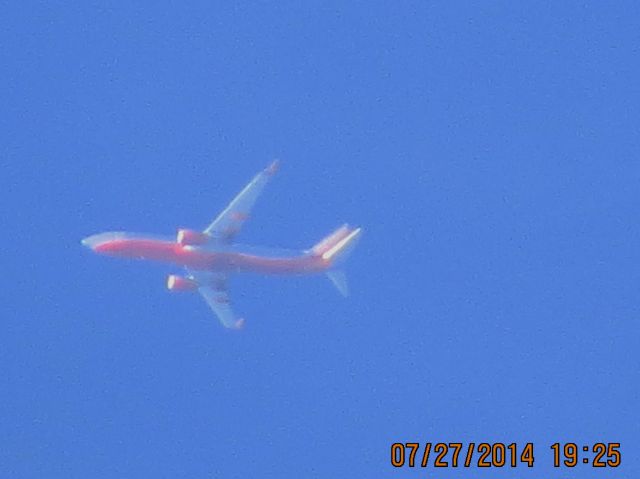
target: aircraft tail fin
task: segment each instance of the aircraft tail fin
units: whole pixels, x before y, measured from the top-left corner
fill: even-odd
[[[342,264],[354,249],[362,232],[362,228],[351,228],[345,224],[324,238],[311,248],[311,255],[320,256],[329,267],[333,267]]]
[[[330,234],[317,243],[312,247],[311,251],[313,255],[321,255],[327,251],[340,240],[345,237],[349,230],[348,224],[344,224],[338,228]]]
[[[354,249],[362,233],[362,228],[352,228],[345,224],[317,243],[311,250],[311,255],[320,256],[327,266],[326,274],[332,283],[343,296],[348,296],[349,290],[346,275],[339,267],[343,264]]]

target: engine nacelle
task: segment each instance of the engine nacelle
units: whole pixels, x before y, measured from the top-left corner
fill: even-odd
[[[176,275],[169,275],[167,279],[167,289],[171,291],[179,292],[188,291],[195,291],[199,286],[197,282],[191,279]]]
[[[210,240],[210,236],[205,233],[200,232],[188,229],[179,229],[177,233],[177,242],[181,245],[185,246],[190,245],[199,245],[206,244]]]

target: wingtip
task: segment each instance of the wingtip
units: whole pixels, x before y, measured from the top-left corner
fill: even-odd
[[[234,329],[239,330],[243,329],[245,325],[245,319],[243,318],[241,318],[237,320],[235,324]]]
[[[265,170],[266,174],[273,175],[279,170],[280,166],[280,160],[277,159],[270,163],[270,164]]]

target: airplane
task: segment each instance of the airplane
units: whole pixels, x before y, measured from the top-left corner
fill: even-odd
[[[178,229],[176,238],[124,232],[109,232],[92,235],[81,240],[82,244],[97,253],[118,257],[166,262],[184,267],[187,271],[184,276],[172,274],[167,277],[167,289],[174,292],[198,291],[224,327],[231,329],[240,329],[244,324],[244,318],[237,318],[231,307],[228,289],[228,276],[238,272],[252,272],[279,275],[324,273],[343,296],[349,295],[346,277],[341,267],[354,248],[362,232],[362,228],[354,228],[344,224],[306,251],[292,251],[280,250],[274,255],[265,255],[254,247],[244,246],[236,243],[236,238],[261,192],[280,166],[277,160],[257,174],[205,230]]]

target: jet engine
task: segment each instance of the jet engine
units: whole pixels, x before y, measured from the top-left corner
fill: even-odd
[[[171,291],[179,292],[188,291],[192,291],[196,290],[199,286],[197,282],[192,279],[184,277],[177,275],[169,275],[167,279],[167,289]]]
[[[201,245],[206,243],[210,240],[210,236],[208,234],[188,229],[179,229],[177,233],[177,241],[180,245],[184,246],[191,245]]]

